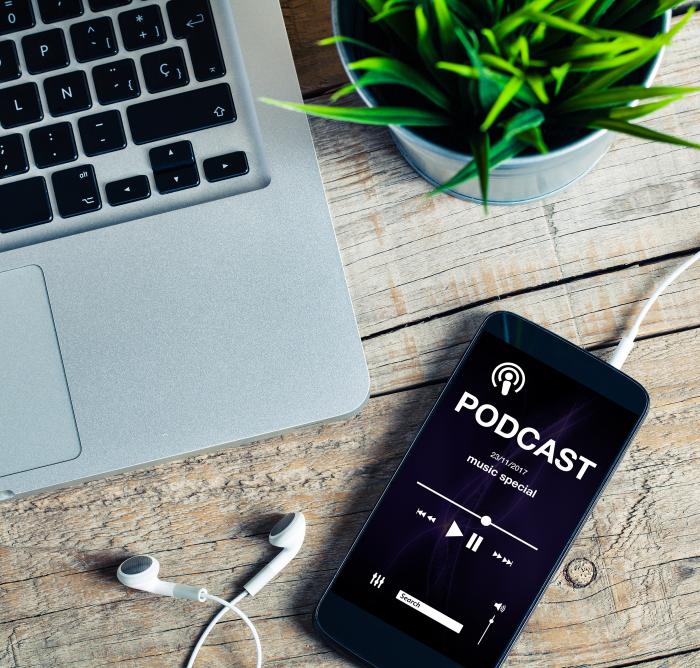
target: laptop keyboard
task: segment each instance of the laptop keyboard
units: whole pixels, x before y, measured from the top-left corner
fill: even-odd
[[[269,181],[250,95],[227,3],[199,0],[0,0],[0,239],[1,250],[156,214],[264,187]]]

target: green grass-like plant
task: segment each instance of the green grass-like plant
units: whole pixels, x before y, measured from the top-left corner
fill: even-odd
[[[269,104],[329,119],[373,125],[408,126],[454,149],[467,152],[474,158],[434,192],[449,190],[471,178],[478,177],[484,202],[488,202],[489,172],[501,162],[527,152],[545,153],[601,128],[648,139],[699,149],[699,144],[650,129],[633,122],[700,88],[640,85],[649,63],[691,19],[692,9],[666,33],[661,32],[659,17],[682,0],[343,0],[362,4],[367,14],[367,38],[342,34],[320,41],[321,46],[344,42],[362,56],[348,65],[358,78],[333,94],[333,103],[360,88],[369,89],[380,104],[373,107],[347,107],[293,103],[263,98]]]

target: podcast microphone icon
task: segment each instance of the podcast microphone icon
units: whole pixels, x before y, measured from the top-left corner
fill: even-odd
[[[508,396],[511,391],[518,393],[523,387],[525,383],[525,374],[521,367],[516,364],[510,362],[506,362],[498,365],[494,370],[492,374],[492,385],[496,388],[500,387],[500,392],[502,396]]]

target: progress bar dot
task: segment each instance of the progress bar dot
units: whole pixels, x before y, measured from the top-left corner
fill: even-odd
[[[490,517],[491,516],[485,515],[481,517],[481,523],[483,526],[487,526],[491,525],[492,521]]]

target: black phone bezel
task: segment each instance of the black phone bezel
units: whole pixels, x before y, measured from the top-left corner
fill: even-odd
[[[607,475],[593,496],[580,522],[574,529],[568,541],[499,659],[497,666],[501,665],[579,533],[591,510],[600,497],[641,425],[649,408],[649,395],[638,382],[590,353],[548,330],[522,317],[508,311],[499,311],[488,316],[480,327],[415,436],[404,457],[392,476],[316,607],[313,617],[315,626],[325,638],[342,651],[370,666],[385,668],[396,665],[411,666],[433,666],[437,668],[458,668],[464,664],[458,663],[333,592],[332,587],[366,528],[373,519],[374,513],[396,476],[400,474],[405,459],[419,438],[424,426],[430,419],[436,406],[440,404],[446,389],[467,360],[473,347],[483,333],[487,332],[518,348],[638,415],[638,419],[614,461]]]

